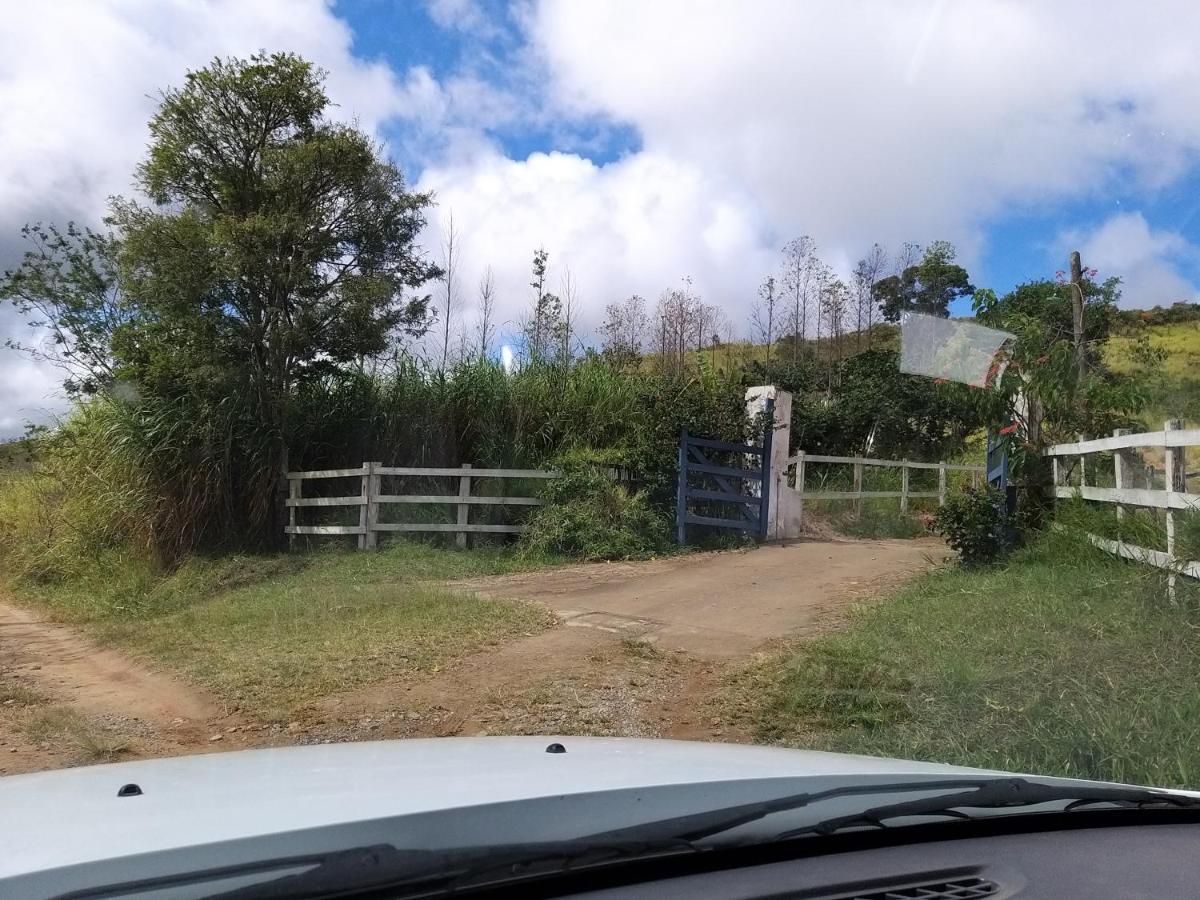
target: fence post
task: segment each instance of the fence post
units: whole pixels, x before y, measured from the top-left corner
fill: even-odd
[[[687,467],[687,446],[688,432],[685,425],[680,432],[678,459],[678,474],[676,520],[676,542],[682,547],[685,543],[686,526],[685,521],[686,511]]]
[[[366,519],[365,549],[374,550],[378,545],[378,525],[380,505],[377,498],[382,494],[382,476],[375,471],[384,465],[380,460],[365,464],[369,467],[368,476],[367,514]]]
[[[798,494],[797,507],[797,524],[802,526],[804,511],[804,501],[805,479],[806,475],[805,468],[805,455],[804,451],[798,451],[797,456],[795,483],[796,490]]]
[[[860,459],[853,464],[853,492],[858,495],[855,499],[855,513],[856,517],[861,518],[863,507],[863,498],[862,500],[864,466]]]
[[[1126,467],[1125,450],[1119,448],[1114,450],[1114,487],[1119,490],[1125,487],[1126,478],[1125,471]],[[1116,518],[1119,524],[1125,518],[1125,509],[1119,502],[1116,506]],[[1129,433],[1128,429],[1117,428],[1113,430],[1113,436],[1118,437]]]
[[[361,499],[359,507],[359,526],[360,532],[357,538],[358,549],[363,550],[368,549],[368,530],[369,511],[371,504],[371,476],[372,468],[371,463],[365,461],[362,465],[362,471],[360,495]]]
[[[1184,460],[1184,447],[1165,447],[1165,488],[1166,492],[1184,492],[1186,485],[1186,478]],[[1168,504],[1166,511],[1166,551],[1172,567],[1175,562],[1176,541],[1174,512]],[[1173,568],[1168,572],[1168,598],[1172,604],[1176,604],[1176,574]],[[1182,429],[1182,420],[1172,419],[1164,422],[1164,431],[1168,432]]]
[[[457,506],[457,524],[460,528],[469,524],[469,504],[461,501]],[[459,499],[468,498],[471,494],[471,477],[468,473],[459,477]],[[465,529],[456,534],[456,543],[459,548],[465,549],[468,545],[468,533]],[[472,464],[465,463],[460,467],[466,472],[472,468]]]
[[[902,476],[901,487],[900,510],[902,514],[906,514],[908,510],[909,480],[909,475],[908,460],[904,459],[901,466]]]
[[[288,495],[289,499],[299,499],[301,495],[302,480],[298,479],[288,479]],[[290,528],[294,528],[297,523],[297,506],[288,506],[288,524]],[[294,549],[296,534],[289,530],[288,537],[288,543],[289,551]]]
[[[1079,483],[1080,487],[1086,486],[1086,469],[1085,467],[1086,455],[1081,453],[1078,458],[1079,476]],[[1076,437],[1078,442],[1082,443],[1085,439],[1083,434],[1077,433]]]
[[[947,489],[947,473],[945,461],[940,461],[938,471],[938,504],[939,508],[945,505]]]

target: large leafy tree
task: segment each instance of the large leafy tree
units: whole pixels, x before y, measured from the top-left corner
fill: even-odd
[[[120,446],[135,448],[161,514],[155,535],[175,529],[177,548],[244,526],[261,536],[268,520],[279,466],[293,428],[289,417],[295,395],[305,383],[387,350],[399,337],[424,333],[430,321],[425,283],[441,274],[415,244],[430,197],[408,191],[402,176],[367,135],[352,126],[330,121],[323,72],[293,54],[259,54],[247,59],[216,60],[164,94],[150,125],[150,150],[134,176],[142,198],[114,200],[108,221],[112,234],[34,227],[28,231],[34,247],[17,270],[0,279],[0,294],[50,331],[52,341],[43,348],[71,371],[67,386],[84,393],[119,385],[110,398],[127,433]]]
[[[976,289],[971,285],[966,269],[955,262],[956,254],[953,245],[944,241],[936,241],[927,248],[919,262],[905,267],[898,273],[876,282],[874,289],[884,320],[897,323],[903,315],[913,312],[944,317],[949,316],[949,304],[959,298],[972,295]]]
[[[428,325],[428,296],[414,293],[438,273],[414,244],[430,197],[408,192],[401,174],[359,129],[324,119],[330,101],[322,88],[323,73],[294,54],[258,55],[246,60],[219,60],[187,77],[183,88],[168,90],[150,124],[151,146],[136,179],[153,205],[117,202],[112,217],[122,237],[119,258],[124,291],[140,313],[119,336],[116,354],[143,376],[152,376],[163,355],[170,358],[165,371],[202,364],[237,371],[254,400],[260,421],[284,440],[288,401],[298,382],[338,364],[383,352],[395,330],[420,334]]]

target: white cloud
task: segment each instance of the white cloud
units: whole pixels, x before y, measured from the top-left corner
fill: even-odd
[[[499,285],[505,295],[521,294],[526,278],[507,262],[543,240],[577,271],[597,317],[602,302],[635,290],[652,296],[684,272],[695,274],[698,290],[739,312],[786,238],[812,233],[827,259],[843,272],[872,241],[952,239],[969,269],[980,263],[988,220],[1014,205],[1036,208],[1118,187],[1154,189],[1180,176],[1200,148],[1200,60],[1191,37],[1200,26],[1200,8],[1181,2],[1159,3],[1152,12],[1089,3],[1015,4],[1000,0],[825,3],[614,0],[600,3],[541,0],[526,11],[528,38],[541,61],[549,106],[565,116],[606,116],[635,127],[644,145],[633,157],[598,168],[578,159],[500,161],[492,151],[465,155],[452,167],[434,166],[422,178],[465,227],[475,226],[475,258],[506,267]],[[640,194],[655,211],[651,218],[635,201]],[[639,212],[614,217],[611,207]]]
[[[433,245],[442,219],[451,211],[461,235],[463,299],[473,302],[475,283],[484,266],[492,265],[498,286],[497,313],[510,331],[530,301],[531,256],[539,245],[549,252],[554,291],[566,267],[580,287],[585,327],[595,326],[605,304],[639,292],[653,300],[662,289],[677,285],[688,274],[731,309],[743,308],[750,296],[743,284],[746,273],[763,272],[775,263],[753,203],[722,179],[668,157],[646,152],[601,167],[570,153],[536,153],[523,161],[509,160],[492,149],[451,166],[426,170],[420,187],[436,187],[438,203],[427,244]]]
[[[1063,256],[1071,248],[1079,249],[1084,265],[1098,270],[1100,279],[1116,274],[1122,278],[1122,306],[1145,308],[1157,305],[1167,305],[1179,300],[1194,300],[1198,295],[1197,287],[1179,273],[1179,262],[1187,260],[1196,261],[1200,254],[1182,235],[1169,231],[1152,229],[1139,211],[1114,215],[1093,230],[1068,232],[1061,236],[1059,243]]]

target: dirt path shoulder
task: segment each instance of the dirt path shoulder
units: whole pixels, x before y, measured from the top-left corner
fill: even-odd
[[[194,750],[209,744],[220,744],[239,727],[237,720],[227,715],[221,705],[204,691],[142,665],[118,652],[100,647],[71,627],[48,621],[34,612],[0,601],[0,773],[109,759],[127,755],[151,755]]]

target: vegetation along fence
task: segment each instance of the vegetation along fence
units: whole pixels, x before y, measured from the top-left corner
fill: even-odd
[[[1168,571],[1168,594],[1174,601],[1176,576],[1180,574],[1200,579],[1200,561],[1179,558],[1177,554],[1176,512],[1200,512],[1200,495],[1187,493],[1186,448],[1200,446],[1200,429],[1184,430],[1179,420],[1168,420],[1161,431],[1133,433],[1118,428],[1110,437],[1054,445],[1044,451],[1052,460],[1052,494],[1058,498],[1080,497],[1085,500],[1115,505],[1115,518],[1118,528],[1126,519],[1128,507],[1164,511],[1166,537],[1165,551],[1132,544],[1119,538],[1115,540],[1089,532],[1087,536],[1092,544],[1116,555]],[[1158,486],[1156,467],[1144,463],[1141,452],[1152,448],[1162,451],[1164,458],[1162,487]],[[1111,487],[1098,485],[1099,481],[1108,481],[1106,469],[1098,465],[1088,466],[1088,456],[1101,453],[1112,453]]]
[[[898,498],[900,513],[907,513],[910,499],[936,498],[939,506],[945,504],[947,493],[947,472],[969,472],[972,485],[976,485],[985,473],[985,466],[974,465],[922,462],[809,454],[802,451],[787,459],[788,468],[795,466],[794,484],[791,488],[801,516],[804,500],[838,500],[853,501],[861,511],[862,500],[869,498]],[[840,464],[852,466],[852,490],[810,489],[806,483],[808,476],[807,468],[808,464]],[[864,490],[864,472],[867,467],[900,468],[900,485],[898,490]],[[936,470],[939,474],[937,491],[910,491],[910,470]]]
[[[527,529],[521,523],[480,523],[471,521],[471,507],[530,507],[542,505],[543,500],[532,496],[478,496],[471,493],[473,485],[484,479],[547,479],[557,477],[559,472],[548,470],[497,469],[474,468],[470,463],[456,468],[389,467],[376,462],[368,462],[357,468],[294,472],[287,472],[288,494],[286,502],[289,513],[285,532],[293,543],[296,535],[357,535],[359,549],[375,549],[380,532],[432,532],[455,533],[458,546],[466,547],[469,533],[520,534]],[[395,522],[381,521],[380,509],[390,505],[412,505],[450,507],[456,510],[456,521],[417,521]],[[357,507],[357,521],[334,524],[300,524],[297,520],[299,510],[314,507]],[[383,478],[393,476],[422,484],[456,482],[457,493],[383,493]],[[360,491],[356,494],[340,496],[303,496],[303,484],[314,481],[359,478]]]

